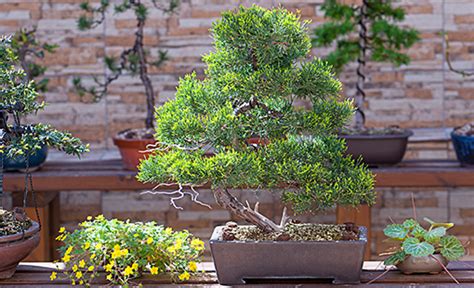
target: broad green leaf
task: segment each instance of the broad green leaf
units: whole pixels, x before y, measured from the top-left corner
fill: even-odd
[[[391,224],[387,226],[383,231],[386,236],[397,240],[402,240],[406,238],[409,231],[410,230],[406,229],[403,225],[399,224]]]
[[[386,259],[384,261],[384,265],[396,265],[401,262],[404,261],[407,255],[404,251],[398,251],[398,252],[390,256]]]
[[[446,235],[446,228],[444,227],[437,227],[427,232],[425,236],[425,240],[431,243],[435,243],[441,240],[440,239],[440,238]]]
[[[417,257],[421,257],[428,256],[434,254],[435,250],[435,248],[430,244],[426,242],[420,242],[420,240],[416,238],[409,238],[404,241],[402,246],[405,252],[406,253],[413,256]]]
[[[415,227],[415,226],[419,224],[418,223],[416,220],[412,219],[408,219],[404,221],[402,225],[404,225],[402,226],[408,229],[411,229]]]
[[[441,237],[440,243],[441,247],[440,251],[441,253],[446,259],[451,260],[456,260],[465,255],[465,250],[461,242],[454,236],[447,236],[442,238]]]
[[[427,232],[421,225],[417,224],[412,230],[411,234],[415,237],[418,238],[424,239],[426,235]]]

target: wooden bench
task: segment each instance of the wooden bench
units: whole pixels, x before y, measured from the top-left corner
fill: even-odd
[[[351,285],[351,287],[423,287],[437,288],[444,287],[474,287],[474,262],[453,262],[449,264],[448,269],[461,284],[459,286],[454,284],[453,280],[444,272],[437,275],[404,275],[395,270],[391,271],[370,285],[368,283],[384,272],[381,263],[376,261],[366,261],[363,266],[360,285]],[[58,279],[52,282],[49,277],[52,271],[56,270],[55,264],[49,263],[22,263],[18,268],[16,274],[10,279],[0,280],[0,287],[16,286],[27,287],[63,287],[70,283],[58,272]],[[146,274],[135,282],[141,283],[146,287],[169,287],[173,286],[186,287],[222,287],[218,283],[213,263],[200,263],[199,271],[203,270],[203,273],[195,276],[185,283],[181,283],[177,285],[172,284],[168,275],[160,275],[154,276]],[[267,279],[250,284],[258,284],[267,287],[333,287],[341,287],[341,285],[332,285],[326,281],[306,280],[302,281],[294,280],[277,280],[269,282]],[[95,280],[94,284],[99,286],[108,284],[103,273]]]
[[[34,188],[38,193],[38,202],[43,225],[41,246],[29,260],[47,261],[52,258],[55,245],[54,234],[59,228],[59,191],[83,191],[92,190],[121,191],[142,190],[152,188],[152,185],[145,185],[135,180],[135,172],[123,170],[119,159],[115,160],[91,161],[59,162],[55,161],[46,163],[42,169],[33,173]],[[474,187],[474,169],[460,167],[459,163],[454,161],[409,161],[393,167],[376,168],[372,169],[376,176],[376,187],[465,187],[469,186]],[[350,221],[370,227],[370,208],[362,206],[357,210],[352,209],[338,208],[336,220],[340,223]],[[14,205],[21,206],[22,192],[24,188],[24,176],[20,173],[5,173],[4,190],[12,192]],[[34,214],[31,207],[28,212],[34,218]],[[164,189],[173,189],[166,186]]]

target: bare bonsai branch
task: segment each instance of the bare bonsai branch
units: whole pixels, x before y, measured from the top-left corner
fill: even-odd
[[[267,112],[267,114],[274,118],[281,118],[283,115],[283,113],[270,109],[268,106],[263,103],[259,102],[256,98],[256,97],[252,96],[248,102],[245,102],[240,105],[236,108],[234,110],[234,115],[237,116],[240,114],[243,114],[257,107],[258,107]]]
[[[183,210],[183,207],[177,205],[175,202],[185,197],[185,195],[189,195],[192,202],[196,203],[207,208],[212,209],[211,206],[197,199],[200,194],[194,189],[195,185],[191,185],[190,188],[191,192],[185,191],[183,185],[179,183],[162,183],[157,185],[150,191],[145,191],[140,194],[164,195],[170,196],[170,205],[179,210]],[[174,191],[156,191],[159,187],[164,186],[173,186],[178,184],[178,189]]]
[[[458,69],[454,68],[451,61],[450,56],[450,44],[449,40],[448,35],[447,33],[444,33],[444,37],[446,45],[445,53],[446,55],[446,60],[449,70],[450,70],[455,73],[462,75],[464,77],[474,76],[474,72],[468,72]]]

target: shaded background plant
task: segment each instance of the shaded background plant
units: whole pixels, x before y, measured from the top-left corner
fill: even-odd
[[[331,66],[316,58],[304,60],[311,48],[310,39],[307,34],[307,22],[302,22],[298,16],[282,8],[270,10],[254,6],[249,8],[241,7],[234,11],[223,12],[221,20],[214,22],[212,29],[215,51],[204,56],[203,60],[207,65],[205,80],[198,80],[195,74],[187,75],[180,81],[175,98],[156,110],[156,137],[158,148],[154,149],[154,154],[141,163],[138,179],[143,182],[163,183],[174,182],[179,188],[173,192],[166,192],[175,207],[180,208],[175,201],[189,194],[196,203],[198,192],[193,188],[210,182],[218,204],[230,210],[237,216],[267,231],[278,231],[283,228],[258,212],[258,206],[252,209],[249,204],[245,205],[232,195],[228,188],[247,187],[261,188],[286,186],[282,200],[292,204],[296,212],[314,211],[332,206],[337,203],[344,205],[356,205],[362,202],[374,204],[373,177],[367,168],[344,154],[346,148],[343,140],[337,139],[337,130],[353,116],[353,107],[350,101],[340,101],[341,83],[334,77]],[[306,110],[295,106],[294,102],[299,99],[305,99],[312,103],[312,109]],[[249,145],[247,140],[251,137],[265,138],[269,145]],[[213,156],[205,155],[213,147]],[[183,187],[191,183],[195,186]]]
[[[405,13],[403,8],[396,8],[392,6],[392,1],[368,0],[363,0],[356,4],[346,4],[336,0],[325,0],[321,8],[327,21],[315,28],[312,42],[315,47],[329,47],[334,45],[335,49],[324,59],[334,67],[335,71],[340,72],[344,66],[351,62],[357,61],[357,76],[356,93],[354,97],[356,109],[355,127],[357,131],[365,128],[365,116],[363,109],[365,97],[364,84],[366,78],[364,68],[367,61],[382,62],[389,62],[397,66],[408,64],[410,60],[409,56],[405,54],[404,50],[410,47],[419,40],[418,32],[414,29],[401,27],[397,25],[405,19]]]
[[[80,7],[84,14],[78,19],[78,27],[81,31],[95,28],[104,22],[106,13],[109,9],[113,9],[115,14],[125,13],[130,10],[135,14],[137,25],[133,46],[123,51],[119,57],[105,56],[104,62],[108,71],[107,76],[102,81],[96,77],[93,78],[96,86],[86,87],[82,84],[81,78],[77,77],[73,79],[73,84],[81,96],[88,94],[92,95],[95,101],[100,101],[107,93],[109,85],[126,72],[130,73],[134,76],[138,75],[145,89],[146,104],[147,112],[145,122],[145,126],[148,130],[154,127],[154,109],[156,97],[153,85],[148,75],[148,67],[151,65],[158,67],[167,59],[167,52],[164,50],[158,50],[158,58],[150,62],[150,52],[145,49],[144,44],[144,31],[148,14],[150,13],[149,6],[153,8],[168,14],[172,13],[179,7],[179,0],[167,0],[163,1],[157,0],[144,1],[136,0],[125,0],[117,4],[112,5],[109,0],[101,0],[98,5],[91,4],[87,1],[81,3]]]
[[[99,269],[105,269],[106,279],[113,285],[128,285],[133,284],[133,279],[140,277],[144,273],[155,275],[161,273],[170,273],[173,281],[184,281],[189,279],[191,274],[197,272],[197,264],[204,249],[204,243],[199,239],[193,237],[188,231],[174,231],[170,228],[166,228],[153,222],[143,223],[133,223],[121,221],[116,219],[108,220],[101,215],[93,219],[88,216],[88,220],[80,224],[80,228],[71,233],[61,228],[57,240],[64,242],[64,246],[60,248],[61,260],[65,264],[64,275],[70,278],[72,285],[76,284],[89,286],[90,282],[99,275]],[[57,279],[57,272],[52,272],[51,280]]]

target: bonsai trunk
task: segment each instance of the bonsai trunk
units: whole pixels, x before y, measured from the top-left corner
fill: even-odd
[[[280,225],[278,225],[274,222],[258,212],[258,202],[252,210],[249,204],[245,205],[241,202],[235,197],[225,188],[217,188],[213,190],[216,201],[220,206],[231,211],[235,215],[244,220],[258,227],[266,232],[277,232],[282,231],[288,219],[286,213],[286,209],[284,209]]]
[[[356,129],[360,130],[364,128],[365,124],[365,115],[362,109],[364,103],[365,95],[364,88],[364,84],[365,78],[364,71],[366,60],[367,38],[366,16],[367,10],[367,0],[364,0],[362,5],[360,7],[359,31],[359,46],[360,50],[359,55],[357,60],[358,64],[357,71],[357,75],[358,77],[356,87],[356,94],[354,98],[354,103],[356,107],[355,124]]]
[[[145,123],[147,129],[154,128],[153,119],[154,121],[154,116],[155,96],[152,84],[147,71],[147,64],[146,57],[143,45],[143,32],[145,24],[145,19],[139,19],[138,24],[138,29],[136,33],[136,39],[135,48],[139,58],[139,68],[140,78],[145,88],[146,100],[146,105],[147,111]]]

